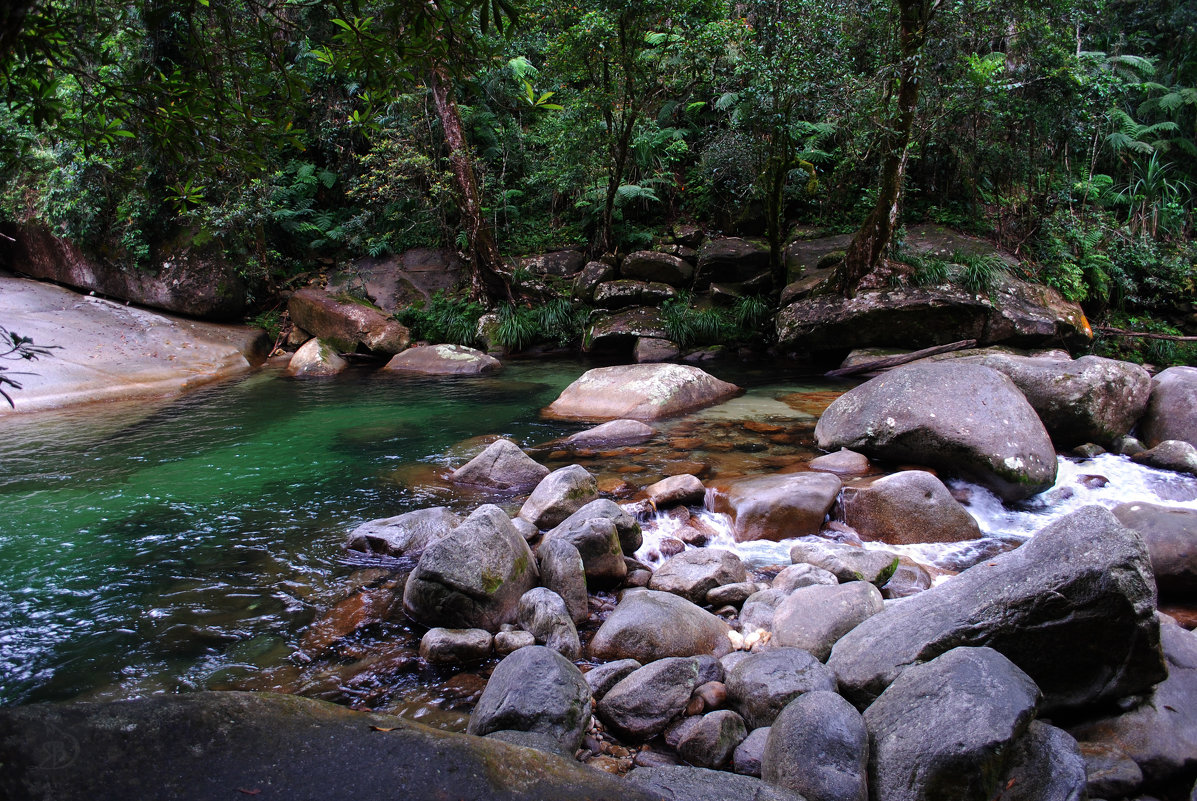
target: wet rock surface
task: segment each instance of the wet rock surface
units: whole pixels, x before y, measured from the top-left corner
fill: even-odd
[[[713,510],[731,516],[737,542],[763,539],[776,541],[818,533],[842,486],[840,478],[828,473],[797,473],[746,478],[714,486]]]
[[[714,378],[697,367],[669,364],[644,364],[599,368],[588,371],[565,390],[545,411],[546,416],[560,418],[605,419],[628,418],[649,421],[697,410],[732,397],[740,392],[738,387]]]

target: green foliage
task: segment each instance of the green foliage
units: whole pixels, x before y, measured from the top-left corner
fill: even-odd
[[[752,297],[739,298],[731,308],[707,307],[694,307],[692,296],[684,293],[663,302],[661,309],[661,318],[667,337],[683,348],[696,346],[767,340],[771,334],[763,329],[774,309],[763,299]]]
[[[550,342],[562,346],[580,341],[589,310],[583,307],[573,305],[568,299],[558,297],[532,307],[508,303],[498,307],[498,323],[495,330],[495,343],[511,351],[521,351],[538,342]]]
[[[1149,363],[1162,367],[1173,365],[1197,365],[1197,343],[1161,339],[1120,337],[1115,334],[1099,334],[1093,346],[1094,353],[1107,357],[1138,363]],[[1181,336],[1183,331],[1151,315],[1114,313],[1107,320],[1111,327],[1139,332]]]
[[[281,312],[276,309],[259,312],[247,321],[250,326],[263,329],[272,342],[276,342],[281,334],[283,327],[283,317]]]
[[[394,317],[411,330],[413,339],[426,341],[436,344],[454,344],[475,347],[478,337],[478,322],[485,309],[480,303],[463,298],[449,296],[437,291],[427,302],[419,302],[398,312]]]
[[[972,292],[979,293],[988,293],[993,289],[999,278],[1007,269],[1007,264],[994,254],[979,254],[956,251],[951,255],[951,262],[960,265],[958,280],[962,286]]]

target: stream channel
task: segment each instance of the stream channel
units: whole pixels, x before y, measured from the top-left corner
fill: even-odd
[[[445,379],[404,378],[354,370],[334,380],[296,381],[270,369],[157,404],[110,404],[4,418],[0,449],[0,705],[75,699],[105,700],[210,688],[277,689],[410,716],[447,728],[461,728],[484,678],[428,666],[414,656],[420,633],[401,620],[377,626],[335,656],[315,663],[298,655],[308,625],[357,588],[377,584],[404,566],[351,557],[341,545],[357,523],[439,504],[466,514],[482,502],[497,502],[514,515],[519,499],[469,493],[444,483],[443,476],[499,434],[529,448],[588,426],[542,419],[538,413],[589,366],[575,361],[511,362],[498,377]],[[705,480],[804,468],[814,455],[813,426],[824,407],[850,386],[765,365],[713,364],[703,368],[748,390],[744,396],[703,412],[658,424],[659,436],[641,446],[569,455],[546,448],[533,453],[551,469],[578,462],[598,475],[601,491],[622,501],[665,475],[692,471]],[[1083,461],[1062,458],[1058,486],[1013,510],[982,490],[964,486],[986,538],[971,544],[895,547],[923,564],[954,571],[1023,540],[1052,519],[1085,504],[1143,500],[1197,508],[1197,479],[1136,466],[1120,456]],[[727,533],[709,544],[737,549],[751,566],[788,561],[788,543],[735,544]],[[646,532],[645,558],[669,527],[664,518]],[[711,527],[729,531],[721,516],[704,513]],[[1110,480],[1103,488],[1084,478],[1096,473]]]

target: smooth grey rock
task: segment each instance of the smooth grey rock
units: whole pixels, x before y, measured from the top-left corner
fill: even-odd
[[[576,546],[562,537],[543,541],[536,552],[539,565],[542,585],[556,593],[562,598],[574,623],[579,625],[589,618],[589,595],[587,589],[583,560]]]
[[[768,589],[753,594],[744,603],[739,616],[738,625],[739,631],[745,635],[754,631],[772,631],[772,622],[776,610],[788,595],[788,591],[777,589]]]
[[[542,646],[530,646],[516,651],[503,659],[494,670],[471,716],[468,728],[469,734],[482,735],[501,730],[532,731],[552,736],[570,754],[579,747],[590,720],[591,710],[590,691],[580,670],[561,654]]]
[[[419,655],[428,662],[436,664],[455,664],[480,661],[490,656],[493,642],[491,633],[483,629],[449,629],[437,627],[428,630],[420,640]]]
[[[642,421],[627,419],[616,419],[564,438],[564,442],[575,448],[589,448],[601,446],[632,445],[651,440],[655,435],[655,429]]]
[[[884,610],[884,602],[880,591],[871,583],[856,581],[834,586],[816,585],[796,589],[780,604],[774,615],[771,645],[802,648],[821,661],[827,661],[835,642],[869,617]]]
[[[875,801],[926,801],[949,798],[958,801],[990,801],[999,788],[998,783],[1009,766],[1015,741],[1024,734],[1035,715],[1040,693],[1033,680],[993,648],[955,648],[926,663],[909,667],[864,711],[864,720],[870,736],[869,785]]]
[[[598,496],[596,478],[579,465],[570,465],[552,472],[542,479],[522,506],[518,515],[542,530],[551,529]]]
[[[534,557],[526,542],[512,526],[508,517],[496,506],[484,504],[449,534],[430,544],[409,576],[404,591],[404,609],[408,616],[424,625],[497,630],[500,624],[514,621],[520,596],[536,584],[537,570]]]
[[[530,522],[518,517],[509,518],[513,527],[528,543],[534,540],[540,535],[540,531]]]
[[[614,685],[634,671],[642,667],[641,663],[633,659],[623,659],[598,665],[583,675],[590,687],[592,695],[596,700],[600,700]]]
[[[831,572],[811,564],[801,563],[788,566],[781,570],[774,578],[772,582],[772,588],[788,593],[803,587],[818,585],[835,585],[840,582]]]
[[[643,541],[641,528],[635,517],[616,502],[604,498],[600,498],[586,503],[562,522],[554,531],[550,531],[546,539],[567,530],[572,526],[591,519],[600,518],[608,519],[614,523],[618,533],[619,543],[623,553],[629,556],[635,553],[641,546]]]
[[[687,766],[639,768],[629,773],[626,781],[634,788],[647,792],[661,801],[752,801],[804,801],[802,797],[779,788],[771,786],[756,778],[727,772]]]
[[[731,651],[728,625],[721,619],[676,595],[649,590],[627,591],[617,606],[595,634],[589,645],[589,654],[593,659],[609,660],[631,658],[645,664],[661,658],[710,654],[721,656]]]
[[[645,488],[644,492],[648,500],[658,509],[663,509],[679,505],[701,505],[705,497],[706,489],[702,482],[694,476],[687,473],[668,477]]]
[[[859,712],[835,692],[815,691],[800,696],[785,706],[771,727],[761,759],[761,775],[764,781],[797,792],[807,798],[828,801],[868,801],[867,781],[869,757],[869,740],[864,721]]]
[[[620,274],[626,278],[654,282],[660,282],[678,288],[685,288],[694,276],[694,267],[683,259],[669,254],[646,250],[631,253],[625,257],[620,267]]]
[[[1187,366],[1174,366],[1166,369],[1153,378],[1149,402],[1141,424],[1141,438],[1147,446],[1154,446],[1166,440],[1181,440],[1197,447],[1197,367]]]
[[[733,769],[736,774],[760,777],[762,769],[762,760],[767,741],[772,727],[761,727],[752,730],[736,749],[733,755]]]
[[[519,649],[536,645],[536,637],[529,632],[521,630],[501,631],[494,634],[494,651],[501,657],[512,653]]]
[[[836,692],[836,679],[832,672],[807,652],[796,648],[772,648],[752,653],[729,670],[725,679],[732,708],[739,712],[750,728],[769,726],[788,703],[804,693],[821,690]]]
[[[597,713],[601,720],[619,736],[633,740],[646,740],[662,732],[668,724],[684,710],[697,684],[698,668],[696,660],[688,657],[671,657],[656,661],[634,671],[614,685],[597,703]]]
[[[501,730],[485,734],[486,738],[496,740],[523,747],[541,751],[572,760],[574,756],[574,752],[564,748],[560,742],[551,736],[539,732],[525,731]]]
[[[1087,791],[1090,798],[1121,798],[1134,795],[1141,787],[1143,782],[1143,772],[1134,761],[1115,746],[1107,743],[1081,742],[1078,747],[1084,761],[1087,780]]]
[[[1131,457],[1133,461],[1160,469],[1197,475],[1197,448],[1188,442],[1180,440],[1164,440],[1150,449],[1137,453]]]
[[[708,592],[716,587],[745,581],[747,577],[746,569],[738,556],[730,551],[712,548],[702,548],[684,551],[668,559],[655,571],[649,584],[650,589],[677,594],[695,604],[705,603]]]
[[[549,469],[538,463],[526,454],[511,440],[499,438],[467,463],[450,474],[449,478],[451,482],[500,490],[514,490],[533,487],[549,474]]]
[[[809,564],[829,572],[841,582],[863,581],[880,586],[886,583],[897,568],[899,557],[891,552],[828,541],[807,541],[796,543],[790,550],[791,561],[796,564]]]
[[[1086,801],[1087,797],[1086,766],[1075,739],[1063,730],[1037,720],[1031,722],[1026,733],[1015,743],[1010,767],[1000,783],[1002,801]]]
[[[339,355],[334,347],[320,339],[314,338],[309,340],[293,354],[287,366],[287,375],[304,378],[334,376],[349,368],[348,362]]]
[[[927,471],[909,470],[880,478],[867,485],[845,488],[840,499],[844,523],[856,530],[865,541],[880,541],[895,545],[950,542],[976,539],[982,536],[977,522],[952,495],[940,480]]]
[[[347,549],[393,556],[403,556],[418,557],[429,544],[447,535],[463,521],[460,517],[444,507],[432,507],[414,511],[393,517],[373,520],[360,524],[349,535],[345,545]]]
[[[932,659],[962,642],[993,647],[1029,673],[1043,691],[1045,710],[1076,708],[1145,691],[1165,676],[1154,613],[1155,595],[1147,550],[1140,535],[1120,525],[1110,512],[1100,507],[1085,507],[1047,526],[1019,549],[980,563],[939,586],[913,596],[864,621],[836,643],[828,663],[837,673],[842,693],[859,708],[869,705],[905,668]]]
[[[706,605],[716,608],[727,606],[741,607],[747,599],[761,589],[755,582],[745,581],[715,587],[708,591],[705,600]]]
[[[734,480],[712,486],[712,511],[728,514],[731,518],[737,542],[766,539],[776,541],[818,533],[843,484],[838,477],[829,473],[812,472],[768,475]]]
[[[492,374],[500,371],[503,367],[499,360],[478,350],[460,345],[439,344],[413,347],[396,354],[382,369],[389,372],[408,373],[439,376]]]
[[[581,557],[588,586],[611,586],[620,583],[626,575],[627,569],[615,524],[610,519],[597,517],[570,521],[554,529],[545,536],[545,543],[561,540],[574,546]]]
[[[1136,502],[1121,504],[1113,509],[1113,513],[1122,524],[1139,532],[1146,542],[1157,587],[1161,596],[1190,597],[1197,595],[1197,510]]]
[[[538,642],[572,660],[578,659],[581,655],[581,644],[575,627],[564,602],[558,594],[543,587],[537,587],[528,591],[520,598],[517,616],[518,623],[524,630],[533,634]]]
[[[867,457],[857,452],[842,448],[838,451],[817,457],[810,462],[808,466],[811,471],[827,472],[842,476],[857,476],[866,474],[871,467]]]
[[[677,749],[680,756],[694,766],[706,768],[721,768],[730,761],[736,748],[748,735],[743,719],[732,710],[718,710],[707,714],[699,718],[699,723],[679,741]]]
[[[815,436],[820,449],[847,447],[874,458],[923,464],[984,485],[1006,501],[1022,500],[1053,485],[1057,466],[1055,450],[1042,422],[1011,380],[999,372],[979,365],[945,362],[922,362],[899,367],[850,390],[832,403],[816,424]]]
[[[574,419],[623,419],[654,420],[681,414],[716,404],[739,393],[740,388],[714,378],[697,367],[662,363],[617,366],[591,369],[567,388],[544,412],[548,417]]]
[[[668,362],[677,361],[681,355],[680,348],[670,340],[658,337],[643,336],[637,338],[633,347],[632,360],[638,364]]]

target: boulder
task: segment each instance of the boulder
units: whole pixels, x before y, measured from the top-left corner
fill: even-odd
[[[666,284],[672,287],[685,288],[694,277],[694,268],[690,263],[677,256],[654,251],[636,251],[625,257],[620,267],[620,274],[625,278]]]
[[[589,263],[582,252],[573,250],[561,250],[524,257],[518,260],[517,267],[523,269],[536,276],[545,276],[568,277],[576,275]]]
[[[616,527],[620,546],[625,554],[630,555],[640,548],[642,543],[642,533],[640,525],[630,513],[618,504],[608,499],[601,498],[589,502],[574,512],[546,537],[563,532],[575,525],[591,519],[609,519]]]
[[[839,677],[841,693],[862,709],[910,666],[932,659],[963,642],[995,648],[1026,672],[1043,689],[1045,710],[1073,709],[1142,692],[1165,677],[1154,610],[1155,593],[1146,546],[1139,534],[1123,527],[1109,511],[1091,505],[1055,521],[1018,549],[977,564],[943,584],[913,596],[864,621],[836,643],[828,663]]]
[[[668,477],[645,488],[644,492],[647,498],[657,510],[680,505],[701,505],[705,499],[706,489],[701,480],[690,474],[681,474]]]
[[[872,584],[861,580],[838,585],[815,585],[796,589],[778,606],[773,619],[771,645],[801,648],[821,661],[826,661],[835,642],[866,619],[882,611],[884,607],[883,594]]]
[[[489,657],[491,653],[493,642],[492,633],[482,629],[449,629],[436,627],[429,629],[421,639],[419,650],[421,658],[433,664],[456,664],[480,661]]]
[[[410,341],[410,332],[403,326],[372,306],[345,296],[345,300],[332,296],[320,289],[308,286],[293,293],[288,302],[288,310],[293,322],[316,337],[324,340],[341,352],[354,352],[361,346],[370,351],[395,354],[405,349]]]
[[[975,338],[981,345],[1006,344],[1023,347],[1061,344],[1087,345],[1092,339],[1091,329],[1079,304],[1064,300],[1056,290],[1002,275],[993,290],[986,294],[974,293],[957,285],[887,288],[859,292],[850,299],[832,293],[804,296],[781,309],[776,318],[779,347],[812,351],[839,351],[859,347],[892,346],[917,349]]]
[[[1039,693],[1034,681],[1004,656],[990,648],[957,647],[924,664],[909,666],[863,714],[870,737],[869,786],[875,801],[930,801],[937,798],[958,801],[990,801],[1000,789],[998,784],[1010,764],[1014,743],[1023,736],[1035,716]]]
[[[908,559],[901,560],[893,574],[887,582],[881,586],[882,596],[888,600],[907,597],[929,589],[933,585],[933,580],[929,572],[920,565]]]
[[[720,768],[730,762],[737,746],[748,736],[743,718],[731,710],[718,710],[702,716],[697,725],[687,731],[685,736],[681,738],[677,746],[678,754],[690,764],[702,768]]]
[[[951,354],[946,358],[981,364],[1007,375],[1023,394],[1039,416],[1057,448],[1063,450],[1085,443],[1111,444],[1115,439],[1128,433],[1145,411],[1152,383],[1150,374],[1140,365],[1090,355],[1075,359],[990,353],[976,356],[958,356]]]
[[[1002,801],[1084,801],[1088,800],[1086,766],[1075,739],[1065,731],[1037,720],[1031,722],[1025,734],[1015,743],[1009,769],[999,784]]]
[[[586,469],[578,465],[570,465],[551,472],[542,479],[521,507],[518,516],[528,521],[540,529],[551,529],[598,496],[597,481]]]
[[[624,678],[644,665],[633,659],[623,659],[598,665],[583,675],[591,690],[592,697],[597,700],[601,699],[612,687]]]
[[[716,609],[726,606],[741,607],[748,598],[760,591],[762,585],[749,581],[744,581],[715,587],[708,591],[705,600],[706,605]]]
[[[586,263],[582,270],[575,277],[573,283],[573,298],[588,304],[592,302],[595,289],[598,285],[615,277],[616,271],[612,265],[598,261],[591,261]]]
[[[501,438],[496,440],[463,466],[453,471],[448,478],[454,483],[470,485],[505,491],[534,487],[550,473],[549,469],[538,463],[526,454],[511,440]]]
[[[1133,461],[1160,469],[1197,475],[1197,448],[1188,442],[1181,440],[1165,440],[1149,449],[1136,453],[1131,457]]]
[[[639,768],[631,772],[626,780],[630,787],[649,794],[660,801],[727,801],[732,798],[741,801],[804,801],[802,797],[749,776],[702,768],[685,766],[662,766],[647,768]]]
[[[808,466],[810,470],[814,471],[831,473],[842,476],[857,476],[867,474],[871,467],[868,458],[862,454],[843,448],[835,452],[822,455],[811,460]]]
[[[601,446],[608,447],[620,445],[632,445],[651,440],[655,435],[655,429],[639,420],[619,419],[607,422],[564,438],[564,443],[574,448],[592,448]]]
[[[423,625],[497,630],[500,625],[515,620],[520,597],[535,585],[537,577],[535,560],[526,542],[512,526],[506,515],[495,505],[483,505],[450,533],[427,546],[407,580],[404,595],[404,608],[409,617]]]
[[[738,621],[738,627],[741,634],[746,635],[756,631],[771,632],[773,618],[777,608],[789,594],[789,590],[769,589],[757,592],[747,598],[742,606]]]
[[[591,711],[590,691],[580,670],[561,654],[542,646],[532,646],[519,649],[505,658],[496,666],[470,718],[468,733],[475,735],[484,735],[494,731],[507,730],[539,732],[551,736],[571,754],[578,748],[590,723]]]
[[[733,754],[733,769],[735,773],[750,776],[760,777],[762,772],[762,761],[769,735],[772,727],[760,727],[751,731],[735,750]]]
[[[1115,746],[1104,743],[1087,743],[1079,743],[1079,750],[1084,761],[1087,780],[1087,791],[1090,798],[1121,798],[1135,795],[1143,783],[1143,773],[1134,761]]]
[[[618,736],[633,740],[646,740],[662,732],[670,722],[684,711],[697,684],[698,665],[695,659],[687,657],[671,657],[655,661],[632,672],[612,687],[597,704],[596,710],[599,717]]]
[[[37,704],[0,708],[0,797],[33,801],[91,801],[153,797],[202,801],[221,801],[259,793],[288,799],[351,798],[360,801],[442,798],[494,799],[498,801],[575,801],[582,798],[646,801],[656,798],[636,786],[565,759],[495,741],[441,731],[395,716],[354,711],[339,705],[292,695],[252,692],[191,692],[104,703]],[[47,771],[47,754],[57,755]]]
[[[750,728],[772,725],[781,710],[795,698],[805,693],[817,691],[836,692],[836,678],[832,672],[807,652],[797,648],[780,647],[754,652],[738,662],[728,672],[725,680],[730,705],[743,717]]]
[[[801,563],[788,566],[782,569],[774,578],[771,585],[773,589],[780,590],[788,594],[799,588],[818,585],[837,585],[839,581],[836,576],[827,570],[808,563]]]
[[[953,542],[976,539],[982,535],[974,518],[961,506],[938,478],[926,471],[908,470],[880,478],[868,484],[846,487],[840,500],[844,522],[856,530],[865,541],[880,541],[894,545]]]
[[[659,309],[653,307],[634,307],[596,316],[583,340],[588,344],[584,350],[602,352],[628,352],[640,338],[669,339]]]
[[[830,801],[868,801],[867,779],[869,756],[869,741],[863,718],[848,702],[834,692],[816,691],[803,694],[785,706],[770,729],[761,759],[761,775],[764,781],[801,794],[804,798]]]
[[[593,304],[600,308],[613,310],[634,307],[655,306],[678,295],[677,291],[665,283],[649,283],[644,281],[621,279],[602,282],[594,289]]]
[[[766,539],[776,541],[818,533],[842,486],[840,479],[833,474],[813,472],[766,475],[718,483],[711,487],[711,507],[713,511],[728,514],[731,518],[737,542]]]
[[[575,547],[581,557],[588,586],[611,586],[620,583],[626,575],[627,569],[620,543],[617,529],[613,521],[606,518],[596,517],[569,521],[557,527],[545,535],[545,542],[560,540],[567,542]]]
[[[770,256],[768,247],[744,239],[732,237],[721,237],[709,240],[700,248],[694,284],[696,290],[706,289],[712,283],[733,283],[746,281],[770,271]]]
[[[521,630],[512,630],[496,632],[493,639],[495,653],[501,657],[512,653],[520,649],[536,645],[536,638],[531,633]]]
[[[655,337],[641,337],[636,339],[633,349],[633,361],[638,364],[678,361],[681,356],[681,352],[678,345],[669,340]]]
[[[326,290],[333,294],[357,292],[363,294],[386,314],[393,314],[413,304],[428,301],[438,292],[451,294],[456,290],[469,284],[468,264],[451,249],[415,248],[402,253],[375,258],[369,257],[359,259],[344,269],[331,273]]]
[[[501,370],[503,366],[499,360],[478,350],[460,345],[446,344],[411,347],[393,357],[384,367],[385,371],[439,376],[492,374]]]
[[[578,634],[564,602],[555,592],[539,586],[526,592],[520,599],[517,616],[517,622],[521,628],[534,635],[536,641],[572,660],[581,658],[581,646]]]
[[[583,560],[577,548],[564,538],[543,541],[536,551],[539,566],[542,585],[561,597],[574,623],[580,624],[586,621],[589,615],[589,598]]]
[[[705,603],[708,592],[716,587],[745,581],[747,577],[746,569],[738,556],[730,551],[711,548],[699,548],[685,551],[668,559],[653,573],[648,589],[674,593],[695,604]]]
[[[1174,366],[1166,369],[1153,378],[1148,406],[1140,426],[1141,438],[1148,446],[1154,446],[1166,440],[1181,440],[1197,447],[1197,367],[1187,366]]]
[[[672,364],[641,364],[596,368],[588,371],[562,392],[561,396],[544,411],[548,417],[572,419],[606,419],[625,418],[652,420],[678,415],[718,403],[739,393],[740,389],[734,385],[718,380],[696,367]]]
[[[815,435],[820,449],[847,447],[875,458],[928,465],[986,486],[1006,501],[1022,500],[1048,488],[1055,482],[1057,462],[1054,447],[1038,416],[1010,379],[994,370],[979,365],[944,362],[925,362],[902,366],[846,392],[829,406],[816,425]]]
[[[393,517],[368,521],[357,526],[350,534],[345,544],[346,549],[392,556],[418,557],[429,544],[447,535],[463,521],[460,517],[445,507],[434,507],[417,510]]]
[[[723,620],[676,595],[649,590],[626,591],[615,609],[596,632],[589,646],[590,658],[601,660],[632,658],[644,664],[663,658],[708,654],[722,656],[731,650],[728,625]]]
[[[795,564],[808,564],[831,573],[839,582],[865,581],[880,587],[887,583],[897,568],[900,557],[888,551],[868,549],[848,544],[826,541],[797,542],[790,550],[791,561]]]
[[[1159,595],[1180,598],[1197,596],[1197,510],[1180,507],[1170,507],[1138,502],[1123,503],[1113,509],[1113,513],[1124,526],[1138,531],[1146,543]]]
[[[323,377],[337,375],[349,367],[348,363],[325,341],[313,338],[309,340],[293,354],[287,366],[286,374],[297,377]]]

